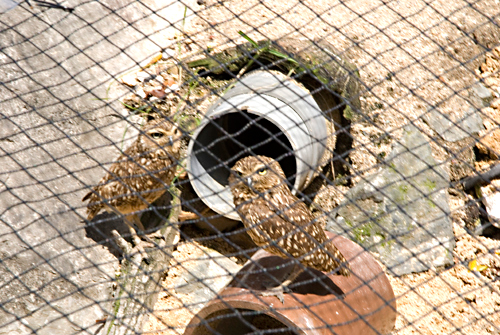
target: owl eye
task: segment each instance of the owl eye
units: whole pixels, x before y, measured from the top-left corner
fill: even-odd
[[[267,173],[267,168],[264,167],[262,168],[257,171],[259,175],[266,175]]]
[[[155,133],[151,133],[151,137],[154,139],[161,139],[159,138],[163,137],[163,133],[159,132],[153,132]]]

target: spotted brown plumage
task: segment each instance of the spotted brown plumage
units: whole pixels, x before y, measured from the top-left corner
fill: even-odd
[[[180,144],[181,133],[175,124],[163,118],[157,118],[149,121],[145,124],[136,141],[122,153],[109,169],[107,173],[95,187],[83,197],[82,201],[89,201],[87,208],[87,217],[90,222],[100,211],[104,210],[125,216],[125,221],[129,226],[136,245],[140,251],[145,252],[138,244],[139,240],[132,225],[137,224],[139,229],[144,230],[144,227],[135,213],[145,209],[167,191],[168,186],[174,178],[180,151]]]
[[[278,162],[268,157],[262,156],[249,156],[238,161],[233,167],[229,182],[236,209],[249,235],[256,244],[271,253],[284,258],[294,257],[304,265],[325,272],[338,271],[341,275],[348,276],[350,272],[349,265],[342,254],[328,239],[323,229],[314,219],[310,211],[305,204],[292,194],[285,182],[286,177]],[[301,269],[295,269],[284,283],[272,293],[282,299],[279,292],[301,273]]]

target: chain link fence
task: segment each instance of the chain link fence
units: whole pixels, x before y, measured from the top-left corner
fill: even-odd
[[[0,0],[0,334],[500,334],[500,206],[499,157],[500,151],[500,7],[497,1],[245,1],[42,1]],[[286,281],[283,300],[267,293]],[[319,256],[328,258],[328,268],[319,266]],[[237,165],[248,156],[255,157],[246,164]]]

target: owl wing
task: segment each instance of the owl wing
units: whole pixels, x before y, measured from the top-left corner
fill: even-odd
[[[248,228],[251,228],[247,231],[257,245],[272,249],[273,253],[286,257],[290,255],[295,258],[299,258],[307,253],[311,250],[318,248],[318,243],[323,243],[326,239],[324,232],[316,225],[311,223],[313,219],[306,205],[295,198],[297,202],[291,203],[289,207],[283,204],[283,210],[280,210],[271,203],[263,199],[256,199],[250,204],[242,206],[248,207],[245,211],[246,213],[243,218]]]
[[[306,265],[322,271],[329,272],[335,270],[339,270],[340,274],[347,276],[350,274],[350,268],[348,263],[343,255],[332,242],[327,242],[328,239],[323,229],[314,218],[308,207],[294,195],[290,193],[289,198],[294,201],[291,205],[281,212],[280,217],[284,220],[288,221],[295,226],[294,230],[290,232],[293,241],[298,241],[301,248],[300,256],[293,256],[298,257],[302,256],[301,262]],[[341,264],[344,265],[338,269]]]
[[[145,188],[152,190],[162,188],[173,180],[176,166],[174,162],[179,153],[172,154],[168,153],[161,155],[158,152],[154,158],[141,156],[138,150],[134,145],[125,150],[111,166],[108,173],[101,179],[98,185],[94,188],[94,192],[89,192],[83,199],[83,201],[88,200],[92,202],[99,201],[103,198],[109,199],[114,197],[106,195],[123,195],[136,192],[139,192]],[[96,193],[101,194],[100,198]]]
[[[110,167],[109,171],[99,182],[94,188],[83,197],[82,201],[89,200],[88,207],[88,219],[90,220],[108,204],[116,208],[121,206],[124,201],[127,201],[124,196],[134,191],[127,184],[126,179],[129,174],[127,173],[128,167],[123,166],[124,162],[127,166],[126,161],[120,160]],[[121,155],[120,158],[124,158]]]
[[[141,183],[144,184],[142,175],[146,175],[147,171],[136,163],[134,159],[138,157],[137,153],[134,147],[130,147],[122,154],[118,158],[111,166],[106,174],[92,190],[83,197],[82,201],[89,200],[88,209],[88,218],[90,220],[101,210],[107,205],[111,206],[119,210],[123,206],[133,206],[131,207],[141,206],[143,203],[140,198],[134,195],[135,192],[139,192],[141,188]]]
[[[329,272],[338,269],[341,263],[343,265],[339,271],[342,275],[346,276],[350,274],[349,266],[345,258],[339,250],[335,247],[333,243],[327,243],[328,239],[323,229],[314,219],[311,212],[305,204],[292,194],[288,197],[293,200],[292,204],[283,210],[278,212],[279,218],[289,224],[290,230],[288,231],[287,244],[285,247],[288,247],[287,252],[294,257],[299,259],[301,263],[321,271]]]
[[[300,200],[290,192],[286,192],[281,198],[277,197],[272,197],[269,206],[281,219],[290,223],[292,231],[288,232],[291,233],[305,232],[310,235],[320,243],[322,243],[327,239],[322,228],[318,226],[311,212],[304,202]],[[286,197],[286,201],[281,200]]]

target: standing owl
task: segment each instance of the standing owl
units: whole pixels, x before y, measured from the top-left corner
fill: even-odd
[[[149,120],[144,126],[136,141],[119,156],[116,162],[112,164],[108,172],[92,190],[83,197],[82,201],[89,201],[87,208],[88,221],[91,221],[102,209],[124,216],[124,220],[129,227],[134,244],[143,257],[148,259],[143,247],[144,242],[138,236],[133,226],[135,224],[139,230],[144,231],[144,227],[136,213],[146,208],[166,192],[168,185],[174,180],[178,160],[180,155],[181,133],[177,126],[163,118]]]
[[[350,268],[345,258],[341,253],[327,238],[323,228],[316,222],[307,206],[292,194],[285,181],[286,177],[278,162],[268,157],[262,156],[250,156],[237,161],[228,180],[236,209],[249,235],[258,246],[275,255],[285,258],[295,258],[303,265],[324,272],[331,272],[335,270],[344,276],[350,276]],[[303,267],[297,264],[292,272],[278,287],[272,288],[261,294],[265,296],[274,295],[284,302],[283,292],[292,281],[303,271]]]

